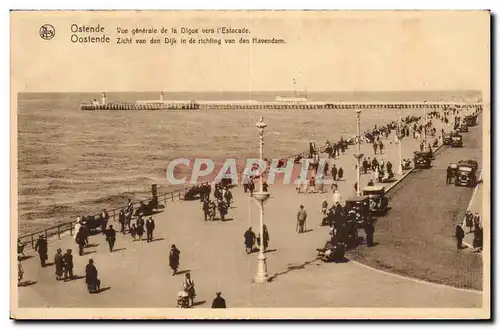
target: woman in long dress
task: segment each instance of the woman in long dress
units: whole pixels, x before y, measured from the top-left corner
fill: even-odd
[[[176,247],[174,244],[171,246],[171,250],[169,256],[169,265],[173,271],[173,276],[175,275],[178,269],[180,261],[180,252]]]

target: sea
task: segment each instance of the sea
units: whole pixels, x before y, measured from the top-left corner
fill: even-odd
[[[262,116],[267,124],[264,151],[266,157],[282,157],[306,151],[310,141],[322,146],[327,138],[332,141],[356,134],[356,116],[353,110],[219,110],[215,109],[194,111],[80,111],[79,104],[101,98],[101,93],[19,93],[18,99],[18,226],[20,235],[27,234],[84,215],[99,213],[103,208],[109,209],[123,206],[128,198],[142,198],[151,195],[151,184],[157,184],[161,193],[180,187],[168,185],[165,179],[165,170],[171,159],[201,157],[213,159],[218,164],[229,158],[243,159],[258,156],[258,131],[255,125]],[[308,92],[308,100],[337,101],[476,101],[482,96],[476,91],[407,91],[403,92]],[[295,96],[294,92],[222,92],[164,92],[164,100],[273,100],[278,96]],[[371,109],[361,113],[361,131],[398,119],[399,110]],[[109,93],[107,97],[109,102],[129,102],[159,99],[159,92],[140,93],[136,92]],[[402,115],[423,115],[422,110],[404,110]]]

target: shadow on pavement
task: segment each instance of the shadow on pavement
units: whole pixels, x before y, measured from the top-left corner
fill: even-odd
[[[310,261],[307,261],[301,264],[287,264],[287,269],[270,276],[268,281],[270,282],[274,280],[279,276],[286,274],[294,270],[304,269],[306,266],[319,260],[317,257]]]
[[[106,288],[101,288],[93,292],[93,294],[98,294],[111,289],[111,287],[104,287]]]
[[[21,261],[27,260],[28,259],[33,258],[33,255],[30,255],[26,256],[22,256],[18,259]]]
[[[94,253],[96,253],[96,251],[94,250],[90,251],[86,251],[82,253],[82,255],[86,255]]]
[[[204,301],[197,301],[192,304],[193,307],[201,305],[206,303],[206,301],[202,300]]]
[[[27,281],[21,282],[20,283],[19,282],[18,287],[27,287],[33,285],[37,283],[37,281],[25,280]]]
[[[190,270],[188,269],[186,270],[184,270],[176,272],[175,276],[176,275],[180,275],[190,272]]]
[[[155,238],[150,242],[161,241],[165,239],[161,237],[160,237],[159,238]]]
[[[117,248],[119,249],[114,249],[113,252],[122,251],[122,250],[126,250],[128,248]]]

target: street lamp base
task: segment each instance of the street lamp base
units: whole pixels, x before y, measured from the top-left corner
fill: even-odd
[[[258,258],[258,264],[257,273],[254,279],[254,282],[259,283],[264,283],[268,282],[269,278],[268,277],[267,270],[266,257],[263,252],[260,252]]]

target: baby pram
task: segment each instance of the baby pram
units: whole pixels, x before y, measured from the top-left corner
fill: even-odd
[[[177,307],[180,308],[189,308],[189,296],[187,292],[183,290],[183,291],[178,292],[177,297]]]

